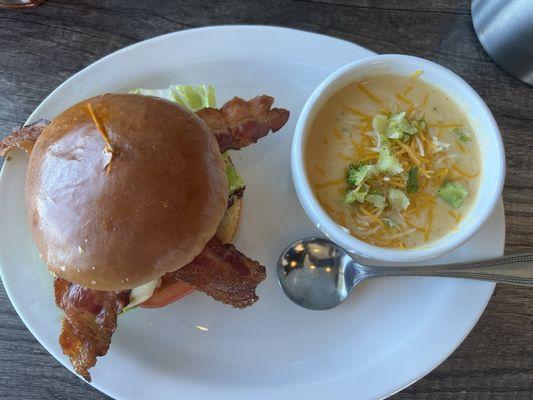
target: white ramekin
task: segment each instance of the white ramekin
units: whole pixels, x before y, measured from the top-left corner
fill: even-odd
[[[291,155],[291,165],[293,182],[299,199],[306,213],[311,220],[328,238],[354,254],[367,258],[390,262],[414,262],[426,260],[447,253],[469,240],[487,220],[500,199],[505,175],[505,156],[503,144],[499,129],[488,107],[478,94],[461,78],[449,70],[433,62],[412,56],[400,55],[379,55],[348,64],[332,73],[313,92],[305,104],[298,120],[292,144]],[[332,219],[320,205],[313,192],[306,172],[305,151],[310,125],[323,105],[333,94],[350,83],[376,74],[387,73],[402,75],[410,75],[420,69],[424,72],[419,78],[440,89],[463,108],[475,131],[481,154],[481,168],[479,189],[470,211],[459,224],[458,229],[435,241],[421,247],[404,250],[383,248],[366,243],[352,236]]]

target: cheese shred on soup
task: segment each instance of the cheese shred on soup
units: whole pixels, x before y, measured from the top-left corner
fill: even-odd
[[[480,170],[480,156],[476,137],[467,117],[457,104],[443,92],[420,79],[420,71],[411,76],[380,75],[348,85],[333,95],[322,108],[313,122],[305,154],[307,169],[313,190],[321,205],[336,222],[350,231],[352,235],[373,245],[404,249],[423,246],[455,230],[470,209],[478,190]]]

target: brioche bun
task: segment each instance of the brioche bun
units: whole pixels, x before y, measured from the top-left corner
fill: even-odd
[[[107,94],[86,100],[61,113],[44,131],[37,141],[31,155],[26,184],[26,198],[30,228],[42,257],[52,272],[69,281],[97,290],[121,290],[137,287],[184,266],[200,253],[208,241],[222,225],[225,235],[237,229],[238,217],[229,218],[227,224],[220,224],[227,210],[228,187],[224,164],[216,139],[205,123],[193,113],[173,103],[153,97],[128,94]],[[91,109],[106,133],[97,128]],[[106,151],[105,133],[113,149]]]

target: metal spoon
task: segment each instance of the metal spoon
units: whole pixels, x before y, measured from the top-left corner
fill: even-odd
[[[346,300],[356,285],[367,279],[379,277],[394,276],[432,276],[465,278],[528,286],[533,285],[533,254],[527,254],[489,259],[480,261],[454,264],[425,266],[397,266],[391,267],[362,265],[356,261],[343,249],[327,239],[322,238],[310,237],[295,242],[285,249],[278,260],[278,276],[280,284],[288,297],[297,304],[308,309],[323,310],[334,308]]]

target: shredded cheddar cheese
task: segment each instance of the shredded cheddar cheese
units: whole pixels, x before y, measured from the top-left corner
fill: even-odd
[[[346,107],[346,109],[347,111],[363,120],[367,121],[371,120],[372,117],[369,115],[363,112],[352,107]]]
[[[410,77],[410,81],[412,82],[416,81],[423,72],[422,70],[418,70],[414,72]]]
[[[460,175],[465,178],[470,179],[477,177],[479,174],[479,172],[473,174],[469,173],[466,172],[459,167],[458,168],[457,164],[453,164],[451,167],[452,169]]]
[[[411,159],[416,165],[420,165],[421,163],[421,162],[415,154],[412,148],[408,146],[401,142],[399,142],[399,145],[404,149]]]
[[[369,211],[363,206],[360,206],[361,211],[366,215],[385,228],[386,227],[384,222],[379,218]]]
[[[456,139],[455,142],[456,145],[462,154],[466,154],[466,151],[463,145],[460,141],[461,140]]]
[[[421,109],[422,108],[426,106],[428,102],[429,95],[430,94],[426,93],[421,104],[420,105]]]
[[[345,178],[343,177],[338,179],[322,183],[322,184],[317,185],[315,186],[319,189],[322,189],[327,187],[341,184],[345,182]]]
[[[402,102],[408,105],[411,105],[412,103],[413,102],[402,95],[403,94],[398,93],[394,95],[396,96],[395,97]],[[410,114],[409,110],[405,113]]]
[[[357,86],[359,90],[360,90],[371,100],[375,103],[383,107],[385,107],[383,102],[379,97],[375,95],[368,89],[363,85],[362,84],[358,84]]]

